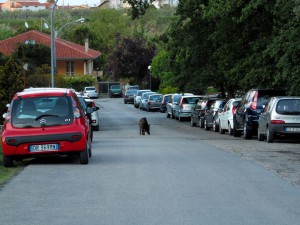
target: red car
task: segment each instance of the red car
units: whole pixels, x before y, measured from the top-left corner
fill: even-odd
[[[91,153],[91,123],[88,116],[94,109],[88,108],[86,114],[73,90],[60,88],[31,88],[15,94],[6,114],[5,115],[5,121],[2,136],[3,162],[5,167],[9,167],[13,166],[13,160],[19,160],[25,158],[33,158],[40,155],[54,154],[63,155],[78,155],[81,164],[88,164]]]

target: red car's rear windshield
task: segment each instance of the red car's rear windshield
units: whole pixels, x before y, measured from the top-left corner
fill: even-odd
[[[60,96],[48,96],[42,97],[38,97],[26,98],[19,98],[14,100],[12,104],[11,119],[12,124],[14,127],[23,128],[50,126],[65,125],[70,124],[74,121],[74,116],[72,102],[70,97]]]

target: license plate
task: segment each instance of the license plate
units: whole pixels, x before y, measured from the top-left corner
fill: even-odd
[[[286,127],[285,130],[287,132],[300,132],[300,127]]]
[[[34,152],[47,151],[53,151],[58,150],[58,144],[45,144],[43,145],[31,145],[30,148],[30,152]]]

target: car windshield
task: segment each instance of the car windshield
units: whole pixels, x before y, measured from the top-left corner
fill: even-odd
[[[86,91],[93,91],[97,90],[93,87],[88,87],[90,88],[86,88]]]
[[[289,115],[300,115],[300,99],[283,99],[279,101],[278,102],[276,107],[276,111],[278,114]]]
[[[27,127],[38,127],[63,125],[72,124],[74,117],[72,106],[71,97],[65,97],[61,96],[55,97],[52,96],[50,97],[21,98],[13,101],[11,122],[13,126],[22,128]]]
[[[173,102],[177,102],[182,95],[178,94],[179,95],[174,95],[174,99]]]
[[[162,100],[162,96],[160,95],[152,95],[151,97],[150,95],[150,100],[155,101],[161,101]]]
[[[128,95],[133,95],[137,93],[137,90],[133,90],[135,89],[131,90],[127,90],[126,93]]]
[[[196,100],[200,98],[196,97],[192,97],[190,98],[185,98],[183,99],[183,103],[188,104],[196,104]]]

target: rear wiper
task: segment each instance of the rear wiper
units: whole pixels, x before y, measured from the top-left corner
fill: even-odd
[[[61,116],[50,114],[43,114],[35,118],[35,122],[36,121],[43,117],[59,117]]]

